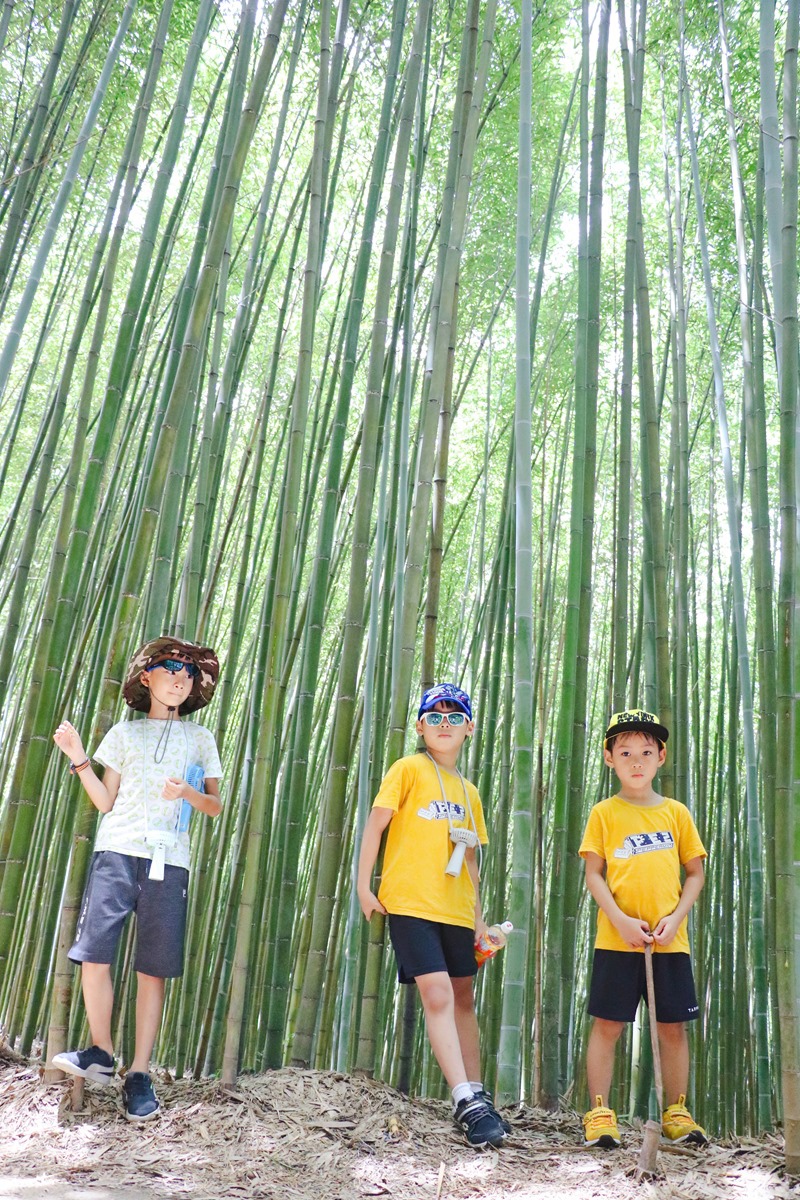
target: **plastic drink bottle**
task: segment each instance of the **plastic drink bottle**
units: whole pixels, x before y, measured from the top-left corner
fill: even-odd
[[[507,936],[513,929],[513,925],[509,920],[490,926],[475,944],[475,957],[479,966],[493,956],[507,944]]]

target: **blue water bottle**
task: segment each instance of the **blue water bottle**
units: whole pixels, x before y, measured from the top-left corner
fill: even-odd
[[[200,764],[194,763],[189,766],[186,772],[186,781],[199,792],[204,792],[204,770]],[[181,804],[176,827],[176,833],[183,833],[188,831],[191,817],[194,810],[192,805],[185,798]]]

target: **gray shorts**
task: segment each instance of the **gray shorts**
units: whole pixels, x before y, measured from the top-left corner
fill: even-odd
[[[183,955],[187,910],[188,870],[167,864],[163,881],[149,880],[150,860],[111,851],[94,852],[74,942],[69,952],[71,961],[110,964],[113,960],[123,927],[129,914],[135,911],[137,922],[135,971],[161,978],[177,977],[183,974]]]

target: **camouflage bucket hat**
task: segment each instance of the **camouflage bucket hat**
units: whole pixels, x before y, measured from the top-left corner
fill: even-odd
[[[198,671],[189,695],[179,708],[179,714],[184,715],[206,706],[213,696],[219,673],[219,661],[214,651],[209,647],[167,636],[161,636],[146,643],[134,654],[129,664],[122,690],[124,698],[129,707],[142,712],[148,712],[150,708],[150,691],[141,681],[141,672],[169,658],[185,659],[194,664]]]

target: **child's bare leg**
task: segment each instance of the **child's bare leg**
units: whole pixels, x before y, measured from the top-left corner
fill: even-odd
[[[479,1031],[474,1003],[473,976],[451,978],[454,1000],[454,1014],[459,1043],[467,1080],[477,1081],[481,1079]]]
[[[163,1007],[165,984],[165,979],[137,972],[136,1031],[134,1058],[129,1071],[149,1073],[150,1059],[160,1024]]]
[[[456,1022],[453,983],[446,972],[433,972],[415,977],[424,1010],[429,1041],[437,1061],[451,1089],[468,1080]]]
[[[613,1072],[616,1045],[625,1024],[594,1017],[587,1049],[587,1075],[590,1105],[594,1106],[596,1097],[600,1096],[604,1104],[608,1105],[610,1088]]]
[[[689,1067],[689,1044],[686,1026],[683,1022],[671,1023],[657,1022],[657,1029],[661,1053],[661,1061],[664,1090],[664,1106],[677,1103],[681,1095],[686,1095],[688,1089]]]
[[[111,1025],[113,1006],[113,989],[110,965],[101,963],[83,962],[81,969],[82,988],[87,1019],[93,1044],[113,1055],[113,1047],[111,1031]]]

